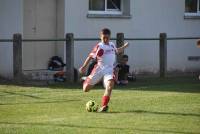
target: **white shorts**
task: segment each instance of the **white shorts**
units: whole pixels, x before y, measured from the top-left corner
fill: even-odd
[[[104,83],[105,86],[107,82],[107,81],[115,79],[114,78],[114,74],[113,67],[107,67],[96,65],[93,69],[90,75],[89,75],[85,81],[85,83],[90,85],[94,85],[101,81],[102,79]]]

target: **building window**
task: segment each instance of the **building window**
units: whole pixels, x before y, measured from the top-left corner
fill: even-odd
[[[123,18],[127,19],[131,18],[130,10],[131,2],[133,1],[129,0],[88,0],[89,4],[89,8],[87,16],[89,18]]]
[[[185,16],[200,16],[200,0],[185,0]]]
[[[122,3],[121,1],[123,0],[89,0],[89,13],[94,14],[122,14],[121,7],[122,9]]]

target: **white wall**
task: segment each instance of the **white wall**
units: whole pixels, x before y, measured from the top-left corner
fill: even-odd
[[[65,4],[64,6],[65,1],[63,0],[57,0],[57,21],[56,25],[57,31],[57,38],[65,38],[65,33],[64,35],[65,27],[64,29],[65,25],[64,23],[65,21]],[[57,55],[63,58],[64,60],[64,46],[65,42],[56,42],[56,55]]]
[[[33,38],[37,39],[44,38],[48,38],[52,39],[56,38],[57,31],[56,22],[56,18],[57,20],[56,14],[57,10],[56,3],[57,0],[24,0],[24,14],[23,24],[24,22],[23,28],[24,38]],[[56,42],[24,42],[23,45],[23,70],[36,70],[47,69],[49,59],[56,54]]]
[[[178,36],[200,36],[200,19],[193,20],[191,19],[184,19],[184,0],[131,0],[131,13],[132,17],[130,19],[112,18],[87,18],[88,6],[88,0],[65,0],[66,11],[65,12],[65,32],[71,32],[75,34],[75,37],[97,37],[99,32],[101,28],[108,27],[112,30],[112,36],[115,37],[117,32],[124,32],[126,37],[158,37],[160,32],[166,32],[169,37]],[[130,48],[126,52],[130,58],[129,64],[138,72],[158,72],[159,66],[159,48],[158,41],[130,41]],[[187,56],[200,56],[200,50],[195,45],[195,40],[188,41],[168,41],[168,71],[173,71],[178,70],[180,71],[195,70],[199,69],[200,65],[200,61],[196,62],[192,62],[187,60]],[[83,62],[90,50],[93,45],[95,45],[95,42],[75,42],[75,67],[79,67]]]
[[[22,19],[22,0],[0,0],[0,38],[4,38],[11,39],[13,35],[13,33],[22,33],[22,26],[23,24]],[[0,76],[8,78],[12,78],[13,76],[13,48],[12,43],[0,43]]]

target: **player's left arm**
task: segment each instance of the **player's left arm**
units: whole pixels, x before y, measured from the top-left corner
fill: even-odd
[[[127,41],[122,47],[116,48],[116,53],[118,54],[123,53],[123,52],[129,45],[129,43]]]

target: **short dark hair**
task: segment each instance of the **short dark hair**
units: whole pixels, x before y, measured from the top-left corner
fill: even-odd
[[[128,60],[128,55],[123,55],[122,58],[127,58]]]
[[[106,28],[103,28],[101,31],[102,34],[107,35],[111,35],[111,33],[110,29]]]

